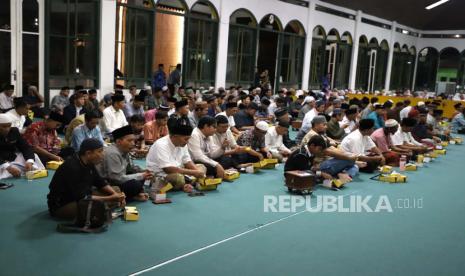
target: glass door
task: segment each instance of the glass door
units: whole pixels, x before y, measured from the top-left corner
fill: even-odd
[[[332,88],[334,87],[335,75],[336,56],[337,50],[337,43],[333,43],[327,46],[327,54],[326,56],[328,57],[327,64],[327,75],[328,73],[330,77],[329,82],[330,80],[330,87]]]
[[[12,30],[11,17],[11,5],[9,0],[4,1],[0,1],[0,65],[0,90],[3,90],[4,85],[9,84],[14,84],[15,80],[16,80],[15,71],[12,67],[12,48],[15,48],[12,44],[12,38],[11,34]]]
[[[372,92],[374,91],[376,68],[377,60],[376,62],[377,56],[377,50],[375,49],[371,49],[370,52],[369,72],[368,79],[368,84],[367,91]]]

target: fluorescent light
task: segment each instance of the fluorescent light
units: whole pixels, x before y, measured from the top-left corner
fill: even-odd
[[[457,35],[456,33],[455,38],[460,38],[461,37],[458,33]]]
[[[450,0],[441,0],[437,2],[430,5],[425,8],[425,9],[429,10],[434,8],[449,1]]]
[[[408,34],[409,32],[406,30],[402,30],[403,35],[404,34]]]

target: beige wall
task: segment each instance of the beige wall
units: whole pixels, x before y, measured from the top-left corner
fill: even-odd
[[[157,13],[155,25],[154,46],[154,56],[152,64],[152,72],[156,71],[160,63],[164,64],[165,71],[168,75],[178,63],[182,63],[183,42],[184,30],[184,23],[185,17],[161,13]]]

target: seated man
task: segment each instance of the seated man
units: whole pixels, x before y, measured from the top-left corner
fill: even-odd
[[[361,162],[356,163],[356,158],[347,154],[336,147],[337,143],[326,135],[327,123],[325,116],[319,115],[312,120],[312,128],[304,137],[301,145],[307,145],[309,140],[313,137],[318,135],[324,138],[327,144],[327,148],[323,149],[322,153],[317,155],[314,163],[319,166],[320,170],[333,176],[344,182],[348,182],[358,174],[359,168],[364,166],[365,164]]]
[[[72,135],[75,128],[85,123],[85,114],[83,114],[78,116],[71,121],[67,127],[65,132],[64,145],[71,145]]]
[[[325,107],[325,102],[321,100],[319,100],[315,103],[315,107],[306,113],[304,117],[302,122],[302,126],[299,130],[296,137],[296,141],[298,144],[302,143],[302,140],[305,135],[309,132],[312,127],[312,119],[320,114],[324,113]]]
[[[85,123],[78,126],[74,129],[72,134],[70,146],[74,149],[75,152],[78,152],[81,144],[85,139],[94,138],[98,140],[104,145],[104,142],[102,134],[98,125],[99,121],[102,117],[101,113],[98,109],[93,111],[88,112],[84,115],[85,119]]]
[[[384,127],[384,117],[386,112],[385,111],[385,106],[382,104],[378,103],[374,103],[373,106],[374,110],[367,116],[367,119],[372,119],[374,122],[374,130]]]
[[[345,111],[345,115],[343,119],[340,123],[340,127],[344,130],[347,135],[358,128],[358,120],[357,118],[359,113],[358,112],[358,107],[356,106],[351,106]]]
[[[69,87],[66,86],[61,88],[59,95],[57,95],[52,98],[51,105],[51,109],[61,114],[63,114],[63,111],[65,107],[69,105]]]
[[[387,165],[397,167],[399,167],[400,155],[405,155],[411,157],[412,155],[412,151],[403,149],[395,145],[393,145],[391,137],[393,135],[397,132],[398,128],[398,122],[393,119],[388,119],[385,123],[385,127],[375,130],[371,135],[372,140],[374,141],[376,145],[380,150],[385,158]]]
[[[84,94],[80,93],[78,93],[73,95],[73,100],[69,105],[64,108],[63,112],[64,122],[63,122],[66,127],[74,118],[75,118],[80,115],[85,114],[87,110],[84,107],[85,102],[85,98]]]
[[[453,117],[451,124],[451,129],[452,133],[465,134],[465,109],[462,109],[462,111]]]
[[[433,135],[433,131],[432,130],[427,124],[427,120],[428,110],[425,108],[420,108],[418,109],[419,113],[418,122],[414,128],[412,130],[412,134],[415,139],[415,140],[419,141],[427,146],[435,146],[436,143],[441,143],[441,139],[438,137]]]
[[[34,117],[37,118],[43,118],[44,116],[44,110],[43,106],[44,102],[44,98],[39,92],[36,86],[30,85],[27,89],[27,95],[24,96],[24,99],[29,106],[30,106],[30,110],[34,112]]]
[[[203,101],[200,102],[197,102],[196,101],[194,110],[191,112],[189,112],[188,117],[190,124],[193,129],[197,127],[198,124],[200,119],[208,114],[208,106],[207,102]]]
[[[125,202],[125,194],[116,191],[101,178],[95,169],[95,165],[103,161],[103,144],[97,139],[90,138],[83,141],[78,153],[66,160],[57,170],[53,176],[49,186],[50,193],[47,196],[47,201],[50,214],[54,217],[73,220],[77,215],[77,206],[78,201],[90,196],[95,200],[99,200],[110,203],[115,203],[124,208]],[[92,193],[92,187],[98,188],[98,191]]]
[[[224,106],[226,107],[224,112],[219,113],[215,116],[219,116],[222,115],[228,118],[229,122],[229,127],[233,134],[238,135],[240,134],[240,132],[236,127],[235,121],[234,118],[235,115],[238,111],[238,106],[236,102],[229,102]]]
[[[291,118],[290,116],[287,108],[279,108],[277,109],[276,109],[274,114],[275,120],[275,122],[277,122],[281,121],[286,122],[290,124],[291,120]],[[290,139],[289,134],[289,132],[287,132],[283,135],[282,136],[283,140],[283,144],[288,148],[292,148],[296,146],[296,142]]]
[[[322,154],[322,151],[326,149],[327,145],[326,141],[321,135],[316,135],[311,137],[307,144],[302,146],[291,153],[284,166],[284,171],[291,171],[295,170],[304,171],[312,171],[318,175],[325,179],[333,179],[332,175],[328,173],[320,171],[319,167],[315,162],[315,157]]]
[[[290,124],[286,121],[279,121],[276,125],[269,128],[265,136],[265,145],[271,153],[273,157],[279,160],[279,162],[283,162],[283,159],[288,157],[290,155],[291,151],[284,145],[283,140],[283,135],[287,134]]]
[[[266,158],[272,158],[272,155],[266,147],[265,140],[265,136],[267,132],[269,127],[267,123],[263,121],[258,121],[253,129],[248,129],[241,134],[237,140],[237,144],[241,146],[246,147],[246,153],[241,153],[236,156],[238,163],[242,164],[245,163],[252,163],[260,161]]]
[[[411,151],[415,154],[419,154],[427,152],[428,148],[424,145],[414,139],[411,133],[412,130],[418,122],[415,119],[406,117],[402,119],[401,126],[394,135],[391,136],[392,141],[393,145],[405,150]]]
[[[258,105],[256,103],[252,102],[253,103],[250,103],[246,109],[240,111],[234,115],[234,120],[236,124],[236,128],[241,131],[243,131],[249,129],[254,129],[255,124],[255,120],[254,118],[255,114],[258,109]]]
[[[18,98],[14,98],[14,102],[15,108],[7,112],[12,118],[13,119],[12,123],[12,127],[16,127],[21,132],[19,133],[24,133],[26,129],[24,127],[26,123],[31,123],[31,120],[27,117],[28,115],[29,107],[22,97],[16,97]]]
[[[145,143],[143,130],[145,122],[144,116],[140,115],[133,115],[129,120],[129,125],[131,126],[135,140],[135,146],[134,150],[143,149],[145,148]]]
[[[23,172],[32,170],[33,169],[45,169],[39,158],[34,153],[32,148],[21,136],[18,129],[12,126],[12,117],[7,114],[0,114],[0,179],[12,177],[20,177]]]
[[[211,150],[212,138],[216,131],[216,121],[213,117],[207,116],[203,116],[199,121],[198,126],[193,131],[188,143],[188,148],[190,155],[192,159],[195,163],[203,164],[207,170],[206,172],[207,176],[213,176],[217,178],[224,178],[224,169],[222,165],[218,162],[214,160],[210,157]]]
[[[376,146],[376,145],[370,137],[374,130],[374,121],[371,119],[361,119],[359,129],[354,131],[344,138],[341,143],[341,146],[344,151],[349,154],[356,157],[356,161],[357,160],[363,161],[367,163],[366,167],[360,169],[361,172],[366,172],[371,173],[375,171],[379,165],[385,165],[385,159],[382,153]]]
[[[39,157],[43,163],[47,163],[49,161],[63,161],[63,157],[67,157],[68,153],[62,152],[61,149],[61,141],[58,137],[57,130],[61,125],[63,121],[63,116],[56,112],[52,111],[47,119],[42,121],[33,123],[26,131],[24,135],[25,140],[33,147],[34,151]]]
[[[147,122],[144,126],[144,136],[145,144],[151,145],[159,139],[167,135],[168,135],[168,128],[167,126],[168,116],[166,111],[159,111],[155,113],[155,120]]]
[[[222,115],[217,115],[215,118],[217,122],[216,133],[212,137],[210,146],[211,150],[209,156],[214,160],[218,162],[222,165],[224,169],[236,168],[237,169],[243,167],[249,166],[251,163],[241,164],[237,163],[237,158],[234,158],[235,155],[241,153],[245,153],[245,147],[238,146],[232,132],[229,127],[229,121],[227,117]]]
[[[175,103],[175,112],[169,116],[171,117],[169,118],[179,119],[182,121],[175,120],[171,120],[172,123],[173,122],[178,122],[184,125],[186,124],[186,123],[190,125],[190,121],[189,120],[188,115],[190,112],[189,108],[189,104],[187,100],[182,100],[180,101]],[[168,124],[170,121],[170,120],[168,120]],[[168,127],[169,129],[169,124]]]
[[[189,176],[197,178],[206,178],[206,168],[202,165],[195,165],[192,161],[188,151],[187,144],[191,136],[193,130],[189,123],[185,122],[182,118],[170,118],[168,123],[169,135],[159,139],[153,144],[149,151],[146,159],[147,169],[153,172],[155,176],[152,185],[156,185],[154,190],[159,190],[168,183],[172,184],[175,190],[183,190],[190,193],[193,189]],[[187,181],[185,176],[188,176]]]
[[[106,135],[121,127],[128,125],[128,123],[124,115],[123,109],[125,105],[125,97],[121,94],[116,94],[110,97],[112,102],[110,106],[104,109],[103,114],[103,125],[102,130],[105,132],[102,134]]]
[[[3,89],[4,90],[0,92],[0,112],[4,113],[14,108],[14,100],[13,102],[14,96],[13,97],[14,91],[14,86],[12,85],[5,85]]]
[[[143,95],[135,95],[133,101],[127,104],[125,104],[123,111],[125,116],[128,121],[132,116],[137,115],[144,117],[144,104],[145,96]]]
[[[132,163],[129,154],[135,145],[135,137],[132,129],[130,126],[126,126],[115,130],[111,133],[115,143],[105,148],[103,162],[97,165],[97,170],[101,177],[107,180],[113,185],[119,186],[122,192],[124,192],[127,198],[139,201],[144,201],[148,199],[148,194],[145,193],[143,187],[144,181],[152,178],[153,176],[150,171],[143,171]]]
[[[342,120],[344,115],[342,109],[338,108],[334,108],[336,109],[333,109],[330,121],[328,123],[326,132],[328,136],[329,137],[335,140],[342,140],[342,138],[346,136],[346,132],[342,127],[341,129],[340,123]]]

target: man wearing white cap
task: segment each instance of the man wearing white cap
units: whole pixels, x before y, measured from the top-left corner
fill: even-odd
[[[258,121],[253,129],[248,129],[241,134],[237,141],[238,146],[243,146],[251,149],[247,149],[247,153],[239,154],[237,155],[238,163],[242,164],[245,163],[251,163],[256,162],[265,158],[272,158],[272,154],[266,147],[265,140],[265,136],[269,128],[268,124],[264,121]]]
[[[12,177],[19,177],[24,171],[28,171],[34,169],[45,169],[39,158],[34,154],[33,149],[21,136],[18,129],[11,126],[13,119],[9,114],[0,114],[0,179]]]
[[[397,121],[393,119],[389,119],[385,122],[385,126],[376,130],[371,134],[371,138],[375,143],[378,148],[382,153],[386,161],[386,165],[398,167],[399,165],[400,155],[404,155],[411,156],[412,152],[408,150],[405,150],[393,144],[391,137],[393,135],[397,132],[399,125]]]
[[[315,98],[311,96],[306,96],[308,97],[305,97],[302,103],[302,107],[299,112],[298,115],[298,119],[301,120],[304,118],[306,113],[313,109],[315,102]]]

